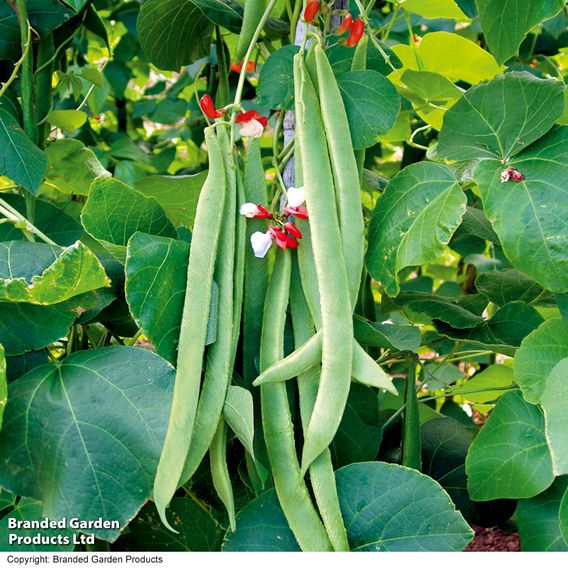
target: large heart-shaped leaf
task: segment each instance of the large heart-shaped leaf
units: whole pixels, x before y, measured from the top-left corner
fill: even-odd
[[[394,296],[399,292],[398,274],[404,267],[422,264],[434,260],[443,253],[444,248],[459,225],[465,211],[466,199],[453,173],[447,166],[425,162],[409,165],[393,178],[378,201],[374,211],[369,230],[369,245],[367,255],[367,267],[371,276],[380,281],[389,295]]]
[[[24,132],[15,118],[4,109],[0,107],[0,149],[0,174],[5,176],[24,188],[33,195],[37,195],[47,169],[47,159],[44,151],[38,148]]]
[[[494,270],[482,273],[476,278],[475,285],[477,290],[485,295],[493,302],[498,305],[502,305],[514,301],[519,301],[530,303],[542,294],[544,288],[521,272],[513,269],[507,269],[505,270]]]
[[[94,293],[87,293],[57,304],[43,306],[25,303],[0,302],[0,340],[9,356],[20,355],[26,352],[42,349],[65,335],[72,324],[82,313],[94,307],[96,303],[96,297]]]
[[[162,524],[154,504],[147,504],[129,525],[128,533],[117,542],[129,551],[169,551],[173,552],[188,551],[216,551],[220,550],[222,539],[222,532],[220,526],[206,510],[204,505],[198,503],[190,498],[173,497],[168,510],[171,514],[172,523],[178,534],[173,533]]]
[[[146,196],[155,198],[171,221],[176,225],[182,225],[192,229],[199,196],[202,187],[207,176],[207,171],[203,171],[193,175],[173,176],[147,176],[137,181],[134,186],[138,191]]]
[[[9,550],[10,552],[71,551],[74,549],[73,538],[73,532],[69,529],[63,529],[59,528],[51,529],[17,529],[9,528],[9,519],[15,519],[19,521],[33,521],[38,522],[44,519],[42,503],[32,498],[22,498],[12,510],[0,520],[0,550]],[[30,539],[37,535],[41,533],[42,537],[52,539],[53,544],[41,545],[43,544],[26,544],[16,541],[10,541],[11,536]],[[54,519],[49,519],[55,521],[62,519]]]
[[[290,528],[279,503],[275,490],[271,489],[262,494],[239,511],[236,518],[236,531],[228,533],[222,549],[228,552],[299,552],[300,548]]]
[[[139,231],[153,235],[175,238],[177,236],[174,226],[169,220],[164,210],[153,197],[148,197],[115,179],[99,178],[92,183],[88,199],[83,209],[81,217],[84,228],[93,237],[98,240],[116,257],[121,261],[126,261],[126,246],[129,239],[135,232]]]
[[[498,77],[491,81],[472,88],[445,114],[443,127],[440,132],[437,153],[440,158],[451,160],[462,161],[480,158],[495,158],[504,162],[508,160],[548,131],[564,110],[564,85],[559,81],[551,79],[539,79],[527,72],[512,72]]]
[[[561,523],[559,523],[559,512],[563,496],[568,489],[568,478],[564,476],[557,479],[551,487],[541,494],[527,500],[523,500],[519,502],[517,513],[517,522],[521,543],[521,551],[526,552],[568,552],[568,545],[564,539],[561,530]]]
[[[213,27],[209,19],[205,17],[201,11],[192,0],[147,0],[142,6],[138,17],[137,24],[138,37],[142,48],[154,65],[161,69],[167,70],[178,71],[182,66],[190,64],[209,53],[211,33]]]
[[[102,165],[92,150],[86,147],[79,140],[68,138],[54,141],[49,144],[46,149],[48,164],[46,179],[50,186],[54,187],[63,193],[75,195],[88,195],[91,184],[98,177],[110,177],[111,175]]]
[[[257,93],[258,103],[271,109],[288,110],[294,107],[294,85],[290,78],[293,74],[293,57],[299,51],[299,47],[294,45],[287,45],[271,54],[266,61],[260,72]]]
[[[512,181],[503,183],[500,176],[504,166],[497,160],[488,160],[481,163],[474,172],[474,179],[478,184],[486,213],[499,237],[505,254],[515,268],[525,273],[544,287],[555,292],[568,292],[568,190],[562,181],[568,174],[568,127],[561,127],[548,134],[510,161],[509,165],[521,173],[525,177],[519,184]]]
[[[568,326],[561,318],[554,318],[546,321],[524,339],[515,356],[515,377],[527,401],[534,403],[538,403],[545,387],[547,377],[561,360],[568,357]]]
[[[490,318],[474,328],[468,329],[453,329],[446,324],[436,322],[436,328],[438,332],[450,338],[507,355],[513,356],[525,337],[537,328],[543,322],[543,318],[535,308],[523,302],[511,302],[498,309]]]
[[[437,482],[415,470],[398,465],[378,462],[365,462],[345,466],[336,472],[337,486],[342,514],[348,531],[349,542],[353,551],[461,551],[472,538],[473,533],[446,493]]]
[[[499,62],[503,63],[516,54],[521,43],[530,30],[545,20],[551,18],[563,8],[565,0],[475,0],[483,32],[489,48]]]
[[[174,370],[167,362],[149,351],[127,347],[109,347],[101,349],[74,353],[57,365],[47,365],[37,368],[11,384],[3,428],[0,434],[0,486],[19,494],[42,500],[44,516],[56,518],[63,516],[92,520],[99,518],[118,522],[121,528],[105,528],[92,530],[99,538],[114,541],[128,521],[134,517],[150,494],[165,433],[173,389]]]
[[[544,410],[546,436],[552,456],[553,467],[555,476],[568,474],[568,454],[567,450],[568,444],[568,414],[565,409],[568,399],[568,358],[564,358],[555,366],[545,380],[544,390],[540,399],[540,404]]]
[[[352,63],[354,58],[355,50],[340,44],[336,44],[327,49],[327,54],[333,70],[336,75],[350,71],[352,67]],[[392,72],[392,68],[386,63],[385,59],[373,43],[369,43],[367,47],[367,55],[365,69],[374,70],[386,76]],[[378,41],[384,51],[390,59],[390,63],[396,68],[401,68],[401,62],[388,45]]]
[[[521,499],[533,497],[550,486],[554,478],[551,458],[544,432],[544,419],[541,409],[525,401],[519,391],[507,393],[501,397],[492,413],[470,448],[466,462],[466,470],[468,477],[468,490],[472,499],[482,501],[502,498]]]
[[[211,22],[225,28],[234,33],[239,33],[242,22],[243,7],[237,2],[233,0],[191,0]]]
[[[89,291],[110,286],[110,282],[100,262],[93,252],[80,241],[64,249],[46,244],[26,241],[11,241],[0,244],[0,301],[21,302],[42,305],[57,304]]]
[[[338,79],[338,83],[344,103],[350,126],[352,142],[355,149],[362,149],[372,146],[377,143],[378,136],[388,131],[394,124],[400,110],[400,99],[393,84],[379,72],[369,69],[361,71],[351,71],[341,74]]]
[[[177,355],[177,349],[185,292],[187,267],[189,252],[189,243],[142,233],[134,233],[128,244],[126,268],[126,296],[132,315],[155,347],[158,354],[175,365]]]

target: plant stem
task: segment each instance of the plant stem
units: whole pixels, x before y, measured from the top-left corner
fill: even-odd
[[[47,244],[57,246],[57,244],[36,227],[18,211],[7,203],[6,201],[0,198],[0,214],[4,215],[8,219],[15,223],[24,225],[25,229],[26,230],[36,235]]]
[[[21,58],[17,61],[11,74],[7,81],[5,82],[0,90],[0,97],[2,97],[10,85],[15,79],[22,64],[26,59],[28,55],[31,43],[31,27],[28,22],[27,31],[27,37],[25,45]]]
[[[235,128],[237,113],[237,109],[241,102],[243,89],[246,76],[246,70],[254,48],[265,24],[277,0],[270,0],[254,33],[244,58],[240,73],[234,100],[230,123],[231,128],[230,139],[230,144],[233,148],[235,140]]]

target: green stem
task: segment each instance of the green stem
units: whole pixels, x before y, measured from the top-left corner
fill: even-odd
[[[277,0],[270,0],[254,33],[244,58],[238,82],[234,100],[230,123],[231,128],[230,141],[231,148],[234,146],[235,138],[235,128],[237,113],[237,109],[241,102],[246,74],[247,65],[251,58],[252,53],[264,26]]]
[[[7,202],[0,198],[0,213],[15,223],[22,224],[26,230],[36,235],[47,244],[57,246],[57,244],[36,227],[18,211],[7,203]]]
[[[35,118],[38,131],[38,145],[41,149],[45,148],[49,127],[47,117],[52,105],[52,80],[53,68],[55,59],[53,37],[51,34],[47,34],[39,41],[37,53],[37,64],[41,66],[36,70],[35,75],[36,80],[35,84],[36,98]]]
[[[421,453],[422,451],[420,421],[415,379],[416,371],[416,361],[414,356],[410,361],[405,393],[405,407],[403,431],[402,456],[402,465],[421,471]]]

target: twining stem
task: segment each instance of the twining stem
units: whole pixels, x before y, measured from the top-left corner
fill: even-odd
[[[19,212],[4,200],[0,198],[0,214],[16,224],[21,224],[28,231],[36,235],[47,244],[58,246],[57,244],[36,227]]]
[[[237,113],[237,109],[241,102],[248,63],[251,59],[252,53],[263,29],[277,0],[270,0],[254,33],[245,55],[240,73],[234,100],[230,123],[231,127],[230,140],[230,147],[234,147],[235,137],[235,128]]]

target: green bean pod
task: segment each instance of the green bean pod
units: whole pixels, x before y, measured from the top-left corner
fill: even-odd
[[[233,306],[233,322],[234,336],[231,356],[233,363],[235,361],[240,330],[243,311],[244,285],[245,271],[245,261],[247,234],[247,227],[246,218],[238,213],[239,205],[245,202],[245,191],[242,176],[240,170],[236,167],[236,196],[237,200],[234,212],[236,219],[235,256],[234,263]]]
[[[246,235],[243,318],[242,358],[243,378],[246,385],[251,385],[253,380],[258,374],[257,363],[260,347],[260,341],[262,329],[262,319],[258,314],[262,314],[268,285],[268,263],[265,259],[255,258],[252,248],[248,244],[253,233],[257,231],[266,232],[266,221],[259,219],[248,219],[246,223]],[[245,201],[257,204],[266,204],[268,200],[263,166],[261,161],[260,140],[255,138],[250,138],[245,158],[243,183],[245,192]]]
[[[348,280],[351,303],[354,309],[356,303],[364,264],[364,221],[362,209],[359,171],[354,151],[351,144],[345,142],[351,140],[351,134],[342,96],[330,63],[322,47],[317,44],[314,50],[318,77],[320,86],[319,93],[322,119],[327,139],[338,205],[338,212],[343,248],[343,254]]]
[[[421,437],[421,430],[415,378],[416,368],[416,364],[413,359],[409,365],[409,370],[406,384],[405,397],[405,406],[403,426],[402,457],[402,465],[421,471],[421,454],[422,450]]]
[[[333,547],[335,551],[350,551],[346,532],[340,508],[330,450],[326,449],[314,460],[309,469],[310,480],[318,508]],[[300,351],[314,336],[315,331],[302,288],[297,263],[295,261],[291,286],[290,301],[291,314],[295,346]],[[301,419],[304,429],[308,426],[317,396],[320,376],[320,364],[297,376]]]
[[[266,7],[266,0],[246,0],[244,8],[242,27],[240,32],[235,55],[235,60],[239,61],[245,56],[256,29],[261,20],[263,14]]]
[[[265,439],[276,491],[285,516],[302,550],[307,551],[328,551],[332,549],[327,533],[313,504],[300,471],[296,453],[293,423],[291,419],[286,386],[280,383],[262,385],[261,390],[262,421]],[[267,293],[264,311],[260,359],[261,370],[267,368],[282,358],[284,353],[284,330],[290,285],[291,263],[291,252],[287,250],[277,252],[276,258]]]
[[[153,497],[162,522],[172,530],[166,519],[166,508],[178,487],[190,443],[198,401],[212,290],[213,275],[222,222],[227,183],[224,155],[228,152],[228,137],[217,137],[214,126],[204,129],[210,163],[208,177],[201,191],[197,208],[189,259],[186,291],[180,331],[175,385],[168,427],[154,483]]]
[[[226,459],[227,444],[226,433],[226,424],[223,418],[221,418],[213,438],[210,449],[210,456],[211,474],[214,487],[219,497],[225,506],[229,516],[230,528],[233,533],[236,529],[236,522],[234,496]]]
[[[234,304],[235,286],[240,285],[237,281],[239,277],[236,265],[235,237],[236,209],[236,173],[230,162],[231,155],[224,155],[227,188],[222,223],[221,234],[214,274],[214,279],[219,288],[219,297],[217,319],[217,334],[215,342],[208,349],[206,359],[206,368],[189,448],[182,475],[180,479],[182,484],[192,477],[205,456],[214,436],[222,412],[227,390],[232,378],[238,332],[238,327],[235,327],[236,308]],[[223,131],[219,138],[224,138],[227,132]]]
[[[315,267],[320,296],[322,331],[322,369],[319,389],[310,422],[306,430],[302,459],[302,474],[306,471],[311,462],[328,447],[336,433],[347,402],[351,379],[353,344],[352,306],[345,265],[336,261],[337,255],[343,255],[343,247],[339,227],[332,175],[327,148],[327,143],[319,105],[314,87],[304,67],[303,56],[300,52],[294,58],[294,72],[296,111],[297,143],[300,148],[306,203],[309,214]]]

